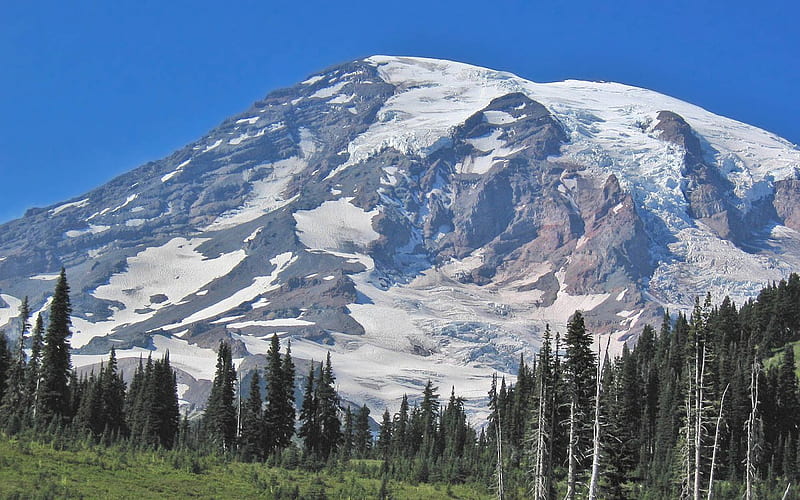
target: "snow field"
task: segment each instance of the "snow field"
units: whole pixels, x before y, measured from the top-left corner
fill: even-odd
[[[342,198],[334,201],[327,201],[315,209],[306,211],[298,211],[293,214],[299,239],[307,248],[311,249],[340,251],[351,252],[355,249],[362,249],[380,236],[372,227],[372,219],[380,212],[377,208],[368,212],[350,203],[353,198]]]
[[[181,301],[215,279],[227,274],[245,258],[245,250],[238,250],[209,260],[196,249],[208,238],[197,238],[189,240],[182,238],[174,238],[162,246],[148,248],[133,257],[128,258],[126,271],[112,275],[108,284],[97,287],[91,294],[98,299],[123,303],[123,308],[112,307],[114,313],[108,320],[95,323],[73,317],[73,335],[71,341],[74,348],[84,346],[93,336],[109,334],[116,326],[141,322],[155,315],[158,310]],[[151,297],[157,294],[167,295],[167,300],[152,304]],[[148,312],[136,312],[137,308]]]
[[[281,286],[277,283],[280,273],[287,269],[297,258],[290,252],[286,252],[278,255],[269,261],[276,267],[270,275],[254,278],[252,284],[236,292],[222,300],[212,305],[194,313],[188,317],[177,323],[163,327],[168,330],[173,330],[187,326],[198,321],[205,320],[224,313],[246,302],[254,300],[260,295],[275,289]]]

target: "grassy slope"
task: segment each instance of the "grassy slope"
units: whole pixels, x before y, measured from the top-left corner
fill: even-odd
[[[259,464],[226,463],[214,458],[196,458],[169,452],[137,452],[114,448],[89,447],[76,451],[61,451],[44,444],[19,442],[0,436],[0,498],[134,498],[138,500],[172,498],[280,498],[297,486],[301,498],[319,498],[322,491],[329,498],[377,498],[381,480],[366,478],[351,470],[318,473],[272,468]],[[412,485],[390,481],[389,488],[392,498],[415,499],[457,498],[468,499],[491,498],[490,493],[465,485],[449,487],[442,485]]]
[[[778,366],[783,360],[783,353],[784,349],[783,348],[776,350],[774,355],[765,361],[765,367],[770,368],[774,366]],[[800,377],[800,340],[786,345],[791,345],[794,350],[795,361],[796,367],[796,373],[799,379]]]

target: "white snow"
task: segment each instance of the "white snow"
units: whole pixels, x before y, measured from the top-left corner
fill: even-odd
[[[260,118],[259,116],[255,116],[253,117],[239,119],[234,123],[239,124],[248,123],[246,124],[252,125],[256,123]]]
[[[352,101],[356,97],[355,94],[345,95],[346,94],[341,94],[327,101],[330,104],[346,104]]]
[[[4,307],[0,307],[0,326],[7,325],[11,319],[19,316],[19,308],[22,303],[20,299],[8,294],[0,294],[0,299],[6,304]]]
[[[306,211],[298,211],[293,214],[296,224],[299,240],[310,249],[350,252],[356,249],[362,249],[380,236],[372,227],[372,219],[380,212],[377,208],[367,212],[351,203],[353,198],[342,198],[335,201],[327,201],[315,209]]]
[[[160,335],[152,336],[154,346],[158,352],[138,347],[116,350],[117,359],[140,358],[146,359],[151,353],[154,359],[160,359],[167,350],[169,351],[171,366],[186,372],[196,379],[212,380],[214,375],[217,355],[215,351],[211,349],[202,348],[196,345],[192,345],[182,339]],[[73,366],[78,367],[101,363],[107,361],[109,355],[79,355],[73,354],[71,358]]]
[[[263,228],[261,227],[260,227],[256,229],[249,235],[243,240],[243,243],[248,243],[252,241],[256,238]]]
[[[76,238],[85,234],[97,234],[102,232],[111,229],[111,226],[106,226],[91,224],[89,224],[89,227],[85,229],[73,229],[64,233],[67,238]]]
[[[512,123],[519,119],[506,112],[495,110],[489,110],[484,112],[484,116],[489,124],[494,125],[501,125],[505,124]]]
[[[252,221],[263,215],[284,207],[296,199],[297,196],[286,198],[283,194],[294,176],[307,166],[306,162],[295,157],[291,157],[274,163],[261,165],[252,168],[248,175],[253,176],[257,174],[264,177],[251,181],[251,191],[242,206],[224,213],[211,223],[205,230],[211,231],[224,229]],[[262,172],[267,172],[265,176]]]
[[[176,169],[166,174],[161,177],[161,182],[166,182],[174,177],[183,171],[184,167],[188,165],[192,161],[189,159],[180,164]],[[93,217],[98,214],[94,214]]]
[[[314,323],[309,321],[296,318],[278,318],[280,319],[262,320],[254,320],[228,324],[226,327],[230,329],[239,329],[249,327],[288,327],[313,325]]]
[[[224,139],[219,139],[212,144],[206,147],[203,152],[208,152],[216,148],[222,144],[223,140]]]
[[[89,199],[87,198],[77,201],[63,204],[50,210],[50,215],[57,215],[63,211],[70,208],[79,208],[84,207],[89,204]]]
[[[326,77],[323,75],[315,75],[317,76],[313,76],[302,82],[300,83],[303,85],[312,85],[317,82],[321,80]]]
[[[37,280],[48,281],[52,281],[58,279],[60,275],[59,273],[54,273],[56,274],[41,274],[33,276],[32,276],[28,279]]]
[[[246,302],[254,300],[260,295],[280,287],[277,283],[280,274],[294,262],[297,258],[290,252],[286,252],[278,255],[269,261],[276,267],[269,276],[255,277],[252,284],[236,292],[217,303],[196,312],[179,322],[165,327],[166,329],[173,330],[203,320],[222,314]]]
[[[343,80],[333,85],[320,89],[313,94],[308,97],[311,98],[316,98],[323,99],[331,97],[339,93],[342,88],[350,82],[346,80]]]
[[[155,315],[158,310],[181,301],[215,279],[227,274],[245,258],[245,250],[238,250],[209,259],[196,249],[208,238],[197,238],[188,240],[184,238],[175,238],[160,247],[151,247],[127,259],[127,270],[111,276],[109,283],[98,287],[91,293],[96,298],[123,303],[122,309],[112,305],[113,315],[107,321],[91,322],[73,316],[73,336],[71,342],[74,347],[81,347],[95,336],[109,334],[116,326],[141,322]],[[152,303],[150,297],[157,294],[167,295],[167,300],[159,303]],[[148,312],[135,312],[138,308]]]
[[[457,165],[456,171],[460,173],[467,173],[484,174],[490,170],[495,163],[521,150],[521,148],[514,149],[506,147],[506,142],[499,138],[504,132],[499,129],[495,129],[483,136],[469,139],[466,141],[481,153],[471,155],[465,158],[464,162]]]

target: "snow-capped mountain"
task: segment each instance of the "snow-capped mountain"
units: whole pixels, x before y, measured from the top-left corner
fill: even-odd
[[[492,372],[510,373],[521,353],[531,357],[546,323],[560,331],[574,310],[583,309],[592,332],[611,336],[618,346],[648,322],[659,322],[663,309],[690,308],[696,295],[730,296],[740,303],[768,283],[800,268],[800,149],[777,136],[655,92],[614,83],[573,81],[539,84],[505,73],[454,62],[417,58],[376,56],[328,69],[291,88],[279,90],[167,158],[148,163],[80,197],[57,206],[29,210],[24,217],[0,226],[0,322],[13,335],[20,298],[28,295],[35,310],[45,311],[59,269],[65,265],[73,294],[73,364],[84,367],[100,361],[112,346],[130,362],[154,350],[169,350],[173,366],[180,370],[181,396],[187,403],[201,403],[214,369],[216,344],[228,338],[243,371],[261,363],[273,332],[292,340],[293,355],[302,360],[321,360],[330,350],[341,393],[353,403],[366,403],[376,412],[395,407],[403,393],[418,394],[429,377],[446,393],[453,384],[480,417]]]

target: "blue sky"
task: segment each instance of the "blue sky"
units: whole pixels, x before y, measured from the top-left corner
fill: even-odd
[[[570,78],[615,81],[649,88],[698,104],[716,113],[754,124],[800,144],[800,102],[796,92],[800,75],[800,8],[795,1],[571,1],[417,1],[379,2],[257,1],[221,2],[189,1],[0,2],[0,222],[19,216],[31,206],[44,206],[75,197],[138,165],[165,156],[276,88],[292,85],[313,72],[344,61],[375,54],[412,55],[451,59],[512,72],[537,82]]]

